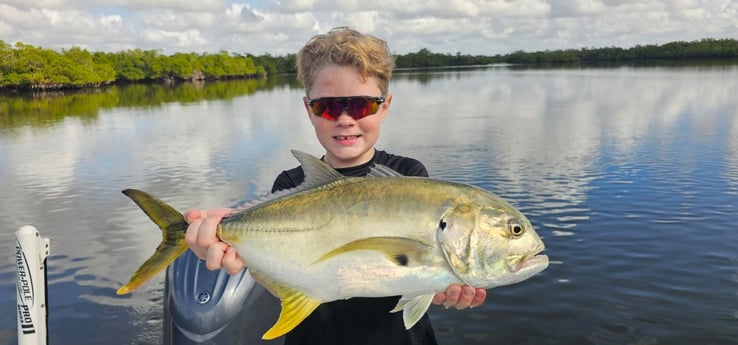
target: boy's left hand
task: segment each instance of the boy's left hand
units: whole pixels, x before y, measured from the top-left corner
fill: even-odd
[[[451,285],[445,292],[437,293],[432,302],[437,305],[442,305],[447,308],[454,307],[458,310],[479,306],[479,305],[483,304],[486,298],[486,290],[482,288],[476,289],[467,285],[463,286],[459,285]]]

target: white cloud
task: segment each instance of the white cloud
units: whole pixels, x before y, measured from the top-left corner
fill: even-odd
[[[189,47],[203,47],[207,42],[207,40],[203,38],[201,34],[198,30],[172,31],[148,29],[144,33],[144,37],[151,42],[163,44],[169,44],[178,47],[188,48]]]
[[[154,1],[150,0],[105,0],[101,1],[89,0],[89,7],[96,6],[102,7],[105,6],[111,6],[124,8],[130,11],[141,11],[155,9],[167,9],[175,11],[202,12],[219,11],[226,6],[226,0],[158,0]]]
[[[279,1],[177,0],[152,1],[148,0],[125,1],[121,0],[44,0],[36,1],[6,0],[0,7],[0,39],[12,44],[17,41],[56,49],[80,46],[93,50],[114,51],[137,48],[160,49],[167,54],[175,52],[216,52],[222,50],[244,53],[281,55],[295,52],[312,36],[336,26],[351,26],[387,39],[393,51],[402,54],[426,48],[436,52],[479,54],[503,54],[518,50],[532,51],[537,50],[611,46],[630,47],[638,44],[657,44],[680,40],[688,41],[703,38],[735,38],[738,31],[738,1],[663,0],[655,1],[567,0],[452,0],[448,1],[386,0],[366,1],[288,0]]]
[[[578,0],[574,1],[570,0],[552,0],[552,14],[556,16],[560,16],[564,17],[569,16],[583,16],[600,15],[607,11],[607,5],[599,0]]]
[[[264,20],[266,17],[258,11],[249,7],[248,5],[238,4],[231,4],[226,11],[226,16],[239,22],[256,24]]]
[[[19,0],[4,0],[2,5],[16,8],[22,11],[28,11],[32,9],[44,8],[51,9],[61,9],[69,7],[67,1],[63,0],[39,0],[35,1]]]
[[[219,16],[214,13],[208,12],[176,11],[169,9],[163,9],[161,10],[155,10],[147,11],[141,15],[141,21],[145,28],[169,31],[174,32],[174,31],[189,32],[195,30],[208,30],[215,27],[221,23]]]
[[[501,18],[514,17],[530,18],[531,17],[542,17],[551,12],[551,6],[547,1],[541,0],[529,0],[515,1],[495,0],[493,1],[483,1],[480,7],[484,15],[488,16]]]

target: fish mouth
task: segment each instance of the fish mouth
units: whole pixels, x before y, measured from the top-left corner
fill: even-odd
[[[524,269],[529,268],[535,268],[544,265],[544,269],[548,264],[548,255],[538,254],[544,250],[540,248],[540,250],[532,254],[520,255],[512,255],[508,256],[506,260],[506,264],[507,268],[510,273],[517,273]]]

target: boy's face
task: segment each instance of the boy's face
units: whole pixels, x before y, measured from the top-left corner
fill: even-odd
[[[367,116],[357,120],[348,115],[344,110],[335,122],[315,115],[307,104],[305,107],[309,118],[315,129],[316,135],[320,143],[326,150],[325,161],[334,168],[341,168],[359,165],[367,162],[373,157],[375,144],[378,139],[380,131],[380,125],[386,116],[391,102],[391,95],[387,94],[386,99],[380,106],[376,114]],[[381,96],[381,92],[373,77],[363,81],[357,69],[351,66],[328,65],[321,68],[317,75],[308,98],[313,99],[324,97]]]

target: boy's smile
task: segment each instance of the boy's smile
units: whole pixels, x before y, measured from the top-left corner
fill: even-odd
[[[334,136],[334,139],[341,145],[351,145],[357,142],[361,135],[342,135],[340,136]]]

